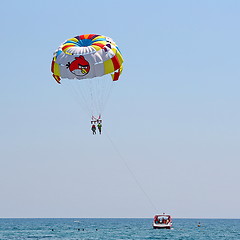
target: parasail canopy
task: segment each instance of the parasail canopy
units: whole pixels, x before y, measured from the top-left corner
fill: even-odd
[[[123,68],[122,64],[123,60],[121,52],[115,42],[110,38],[102,35],[92,34],[85,34],[68,39],[57,48],[53,55],[51,70],[54,78],[59,84],[63,83],[72,91],[72,95],[78,95],[77,99],[81,106],[90,114],[92,119],[100,119],[105,106],[111,91],[113,82],[118,80]],[[111,77],[108,76],[110,73]]]
[[[62,78],[73,79],[90,79],[95,77],[99,77],[111,73],[112,78],[115,82],[119,77],[122,71],[122,67],[123,59],[119,49],[115,42],[110,38],[105,36],[94,34],[85,34],[67,40],[62,44],[58,48],[55,52],[53,58],[51,70],[52,70],[53,76],[59,84]]]

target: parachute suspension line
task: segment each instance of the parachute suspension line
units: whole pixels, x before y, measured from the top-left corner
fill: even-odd
[[[96,84],[94,85],[95,87],[95,93],[94,93],[96,97],[96,113],[99,117],[100,116],[102,111],[101,106],[101,92],[99,87],[100,83],[100,79],[97,78],[96,80]]]
[[[95,78],[91,80],[88,82],[89,86],[90,101],[92,105],[91,104],[92,115],[93,117],[98,118],[102,115],[111,92],[113,84],[113,81],[108,77],[110,76],[103,76],[101,77]]]
[[[106,77],[102,77],[103,79],[102,80],[103,84],[100,84],[99,89],[100,87],[101,95],[101,102],[100,102],[102,110],[101,108],[102,112],[103,110],[104,103],[105,97],[105,92],[107,88],[107,84]]]
[[[84,80],[76,80],[78,81],[74,82],[76,84],[76,88],[79,94],[84,101],[85,106],[88,108],[88,111],[91,111],[89,110],[90,108],[90,107],[87,94],[86,94],[87,92],[85,88],[85,84]]]
[[[84,104],[88,110],[90,116],[91,114],[91,103],[89,95],[88,82],[85,81],[87,80],[78,80],[76,82],[75,81],[76,87],[79,93],[79,97],[80,95],[84,100]]]
[[[101,115],[102,113],[103,104],[102,103],[104,99],[103,89],[104,89],[105,84],[105,80],[103,76],[100,78],[96,79],[97,81],[96,86],[97,92],[98,90],[98,93],[97,97],[98,95],[97,103],[98,101],[99,113],[97,114]]]
[[[96,96],[98,96],[98,100],[100,113],[101,115],[104,111],[110,95],[112,89],[113,83],[112,79],[108,76],[102,76],[102,77],[97,79],[98,81],[96,87],[97,85],[97,91],[100,93]]]
[[[94,85],[93,83],[94,79],[90,79],[89,81],[90,93],[91,101],[90,99],[91,105],[92,114],[94,117],[96,110],[96,106],[95,99],[94,95],[95,97],[94,89]]]
[[[133,178],[136,184],[145,196],[146,198],[147,199],[154,210],[156,212],[158,212],[158,210],[151,199],[143,188],[133,172],[130,168],[125,159],[116,146],[108,134],[106,130],[105,131],[105,135],[106,135],[114,150],[115,150],[119,157],[121,159],[125,166],[126,167]]]
[[[91,107],[91,115],[94,116],[95,112],[95,108],[96,110],[95,106],[94,95],[93,91],[93,87],[92,80],[89,80],[89,84],[90,94],[91,101],[90,99]]]
[[[63,88],[65,91],[66,92],[70,95],[71,95],[71,96],[80,107],[88,114],[90,114],[89,108],[87,107],[86,102],[86,98],[85,100],[84,95],[80,94],[79,93],[78,89],[74,87],[70,81],[63,81],[62,84],[63,82],[62,86],[65,88]],[[69,94],[69,91],[64,87],[66,86],[73,94]],[[79,97],[80,95],[80,99]]]
[[[62,81],[64,88],[69,95],[77,102],[81,109],[83,109],[85,113],[86,112],[88,116],[93,117],[97,119],[100,119],[104,111],[111,94],[114,82],[112,80],[109,76],[102,76],[100,79],[100,77],[89,80],[88,79],[78,80],[73,79],[71,80],[64,80]]]
[[[106,106],[108,102],[113,88],[114,83],[111,79],[110,82],[107,86],[108,88],[106,92],[105,101],[103,104],[103,108],[102,111],[104,111]]]
[[[87,103],[89,107],[89,111],[92,113],[89,115],[93,116],[94,114],[95,109],[94,104],[95,104],[94,101],[94,97],[93,88],[92,79],[90,80],[85,79],[84,82],[84,91],[87,99]]]
[[[88,102],[85,95],[83,90],[83,86],[81,85],[85,85],[81,82],[76,81],[75,83],[74,79],[71,83],[71,86],[77,91],[78,95],[82,101],[83,105],[88,111],[89,113],[89,109]]]
[[[88,94],[88,89],[86,87],[86,82],[83,81],[85,80],[80,80],[80,82],[78,82],[79,80],[76,82],[75,83],[77,87],[76,88],[78,91],[79,95],[83,100],[83,104],[84,102],[83,106],[88,109],[88,114],[91,115],[91,107]]]
[[[104,77],[100,77],[102,78],[97,79],[97,83],[96,87],[97,85],[97,91],[101,94],[98,94],[98,98],[99,110],[99,115],[101,115],[103,110],[103,105],[102,103],[104,98],[103,98],[104,96],[102,90],[102,89],[104,86]]]
[[[99,95],[100,93],[98,87],[98,80],[97,78],[95,79],[89,80],[91,81],[90,85],[91,89],[91,100],[93,105],[92,108],[93,112],[92,114],[95,118],[99,115],[100,115],[101,110],[99,104]]]
[[[95,87],[96,85],[95,89],[97,98],[97,103],[98,113],[97,111],[98,117],[102,114],[101,97],[101,91],[99,85],[101,85],[100,80],[102,79],[96,79],[97,81]],[[99,93],[100,91],[100,95]]]
[[[99,90],[101,94],[99,97],[100,98],[99,101],[100,106],[101,110],[101,113],[103,113],[106,95],[105,92],[107,88],[107,82],[108,84],[107,80],[109,76],[102,76],[102,79],[99,79]]]

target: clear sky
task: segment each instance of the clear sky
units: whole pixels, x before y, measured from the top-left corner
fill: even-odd
[[[174,217],[193,217],[240,218],[239,170],[240,166],[240,93],[240,0],[210,0],[194,1],[190,0],[106,1],[21,0],[5,1],[1,1],[1,24],[0,39],[1,43],[0,144],[0,217],[153,217],[156,211],[169,213]],[[86,33],[101,34],[112,37],[118,44],[124,57],[124,70],[121,78],[115,85],[105,110],[102,136],[92,136],[90,129],[89,118],[78,104],[51,76],[50,67],[53,51],[66,39]]]

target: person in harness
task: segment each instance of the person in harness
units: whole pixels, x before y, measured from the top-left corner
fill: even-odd
[[[91,129],[93,133],[94,136],[96,133],[96,127],[94,123],[91,128]]]
[[[97,126],[99,131],[99,134],[101,134],[102,128],[102,124],[99,122]]]

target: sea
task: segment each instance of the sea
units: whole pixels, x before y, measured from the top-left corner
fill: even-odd
[[[138,218],[93,218],[89,219],[67,218],[41,218],[27,219],[15,218],[16,219],[5,218],[0,220],[0,240],[10,240],[14,239],[23,240],[27,239],[28,240],[34,239],[53,240],[57,239],[66,240],[77,240],[75,239],[88,240],[116,240],[129,239],[144,240],[155,239],[186,240],[219,240],[240,240],[240,219],[173,219],[173,229],[152,229],[152,219]]]

